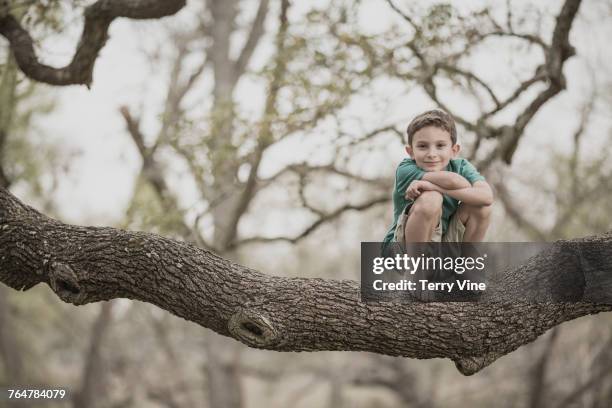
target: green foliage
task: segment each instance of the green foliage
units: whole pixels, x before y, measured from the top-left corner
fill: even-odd
[[[357,8],[348,4],[327,9],[310,11],[303,19],[292,20],[280,54],[273,53],[263,67],[249,74],[250,79],[266,86],[266,93],[259,96],[266,101],[257,114],[247,113],[240,109],[240,100],[217,101],[209,112],[195,120],[186,119],[189,115],[185,114],[168,138],[169,144],[186,159],[198,184],[213,187],[217,178],[230,179],[230,173],[237,174],[240,167],[251,162],[253,156],[260,147],[272,145],[293,134],[308,134],[327,118],[335,117],[350,101],[352,96],[368,89],[369,84],[377,75],[384,74],[383,59],[385,50],[372,46],[371,37],[359,33],[355,22],[357,18]],[[270,100],[273,94],[277,95],[275,101]],[[234,179],[237,188],[240,181]]]
[[[168,212],[159,200],[157,195],[150,183],[146,182],[142,176],[137,179],[132,198],[126,213],[125,227],[130,229],[147,231],[156,233],[167,236],[175,236],[177,231],[181,229],[177,227],[182,223],[182,214],[178,211]]]
[[[36,125],[37,116],[50,114],[56,106],[54,98],[46,88],[32,82],[19,73],[11,57],[4,64],[0,65],[0,103],[4,108],[0,117],[0,129],[6,136],[4,143],[0,145],[0,164],[11,183],[20,183],[26,186],[32,196],[47,201],[50,191],[55,188],[59,177],[69,169],[68,164],[72,154],[60,145],[49,141],[48,137],[44,137],[44,131]]]

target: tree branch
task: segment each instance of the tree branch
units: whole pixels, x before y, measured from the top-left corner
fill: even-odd
[[[370,140],[380,134],[391,132],[398,136],[400,140],[400,143],[405,144],[406,142],[405,138],[405,134],[401,131],[397,129],[396,125],[386,125],[375,129],[368,132],[362,136],[358,137],[352,137],[347,146],[354,146],[364,142]],[[350,136],[345,133],[340,133],[340,136]]]
[[[319,218],[304,229],[301,233],[294,237],[251,237],[236,241],[233,246],[237,247],[245,244],[258,243],[264,243],[284,241],[291,243],[296,243],[313,232],[325,223],[338,218],[338,217],[350,210],[361,211],[368,209],[378,204],[387,203],[389,199],[388,196],[383,196],[372,199],[358,205],[346,204],[327,214],[323,213],[319,210],[309,207],[304,203],[305,206],[311,211],[319,215]]]
[[[332,163],[327,165],[309,165],[305,163],[290,164],[284,167],[268,178],[258,180],[258,189],[260,190],[268,186],[286,174],[292,173],[296,174],[300,177],[309,173],[316,172],[324,172],[341,176],[351,180],[376,186],[385,185],[389,185],[388,181],[393,181],[392,179],[378,178],[366,178],[339,168]]]
[[[535,35],[530,34],[518,33],[511,31],[497,30],[499,31],[493,31],[482,34],[481,37],[484,38],[492,36],[505,37],[513,37],[525,40],[540,47],[544,50],[548,50],[548,45],[539,37]]]
[[[499,138],[498,146],[479,162],[479,168],[485,168],[498,158],[510,163],[526,127],[543,105],[564,89],[566,85],[563,69],[565,61],[576,53],[569,41],[569,34],[582,0],[566,0],[557,17],[550,46],[546,44],[538,34],[515,33],[509,20],[507,28],[503,27],[490,17],[493,28],[485,32],[479,27],[466,34],[467,46],[462,52],[448,56],[437,62],[428,60],[426,53],[419,49],[418,36],[423,30],[413,18],[400,10],[391,0],[387,0],[388,5],[415,30],[415,37],[410,41],[406,45],[420,62],[420,76],[418,80],[430,98],[440,107],[455,117],[456,121],[467,129],[476,133],[478,146],[481,139]],[[502,100],[498,98],[491,87],[471,72],[458,68],[458,59],[465,55],[470,47],[491,36],[515,37],[538,46],[545,53],[545,62],[536,69],[532,77],[522,82],[509,97]],[[476,83],[483,87],[494,103],[493,108],[485,112],[474,122],[459,116],[441,100],[435,81],[436,76],[440,70],[465,77],[470,82]],[[506,126],[492,126],[487,124],[487,120],[510,105],[535,84],[546,80],[547,85],[520,113],[512,125]],[[507,18],[513,18],[509,11]]]
[[[99,0],[86,8],[84,13],[85,19],[84,27],[75,53],[71,62],[63,68],[55,68],[44,64],[40,62],[34,49],[34,42],[28,31],[23,28],[16,18],[9,14],[0,14],[0,34],[8,40],[18,65],[25,75],[34,80],[54,85],[60,85],[83,84],[90,88],[92,81],[94,65],[97,58],[108,37],[108,29],[113,20],[118,17],[124,17],[132,19],[157,19],[177,13],[185,4],[186,0]]]
[[[612,233],[578,240],[560,242],[549,251],[533,258],[528,263],[501,277],[497,291],[489,292],[486,303],[412,303],[400,305],[386,302],[364,303],[360,300],[360,288],[358,282],[270,276],[231,262],[200,248],[153,234],[102,227],[73,226],[51,219],[22,203],[5,189],[0,189],[0,282],[18,290],[26,290],[39,283],[47,283],[63,301],[78,305],[121,297],[144,301],[253,347],[281,351],[353,350],[416,358],[450,357],[463,374],[473,374],[500,357],[533,340],[550,328],[580,316],[612,310],[612,305],[587,303],[594,296],[611,289],[609,261],[612,255]],[[525,286],[537,287],[542,303],[517,302]],[[570,283],[577,303],[553,302]],[[588,243],[588,250],[581,250],[582,243]],[[585,258],[590,267],[583,268]]]
[[[183,69],[183,63],[188,54],[190,42],[195,39],[199,39],[198,31],[187,36],[175,35],[174,41],[177,47],[177,55],[175,56],[170,76],[164,109],[161,119],[161,126],[156,140],[151,149],[151,155],[170,138],[170,130],[176,128],[182,116],[182,112],[181,105],[186,95],[193,87],[196,82],[202,74],[208,62],[206,54],[203,60],[191,73],[187,78],[181,81],[181,76]]]
[[[522,211],[517,208],[508,191],[505,184],[500,182],[495,184],[496,194],[500,201],[503,205],[507,215],[512,219],[516,225],[527,233],[529,237],[543,242],[547,241],[548,235],[533,223],[525,218]]]
[[[269,0],[261,0],[247,40],[238,58],[234,64],[234,76],[236,80],[242,76],[260,39],[264,32],[264,26],[269,4]]]
[[[128,131],[142,158],[146,161],[150,153],[150,149],[147,148],[144,141],[144,136],[140,129],[140,120],[132,116],[127,106],[121,106],[119,110],[124,119],[126,123],[126,127]]]
[[[438,69],[435,65],[432,66],[425,57],[411,41],[408,46],[419,60],[421,64],[421,68],[423,73],[419,80],[429,97],[442,109],[448,113],[454,118],[456,122],[471,130],[475,130],[475,126],[469,121],[465,119],[452,110],[440,99],[434,79]]]
[[[184,213],[180,208],[178,201],[166,183],[162,169],[157,160],[155,160],[153,149],[146,146],[143,135],[140,129],[140,124],[139,120],[133,117],[127,107],[121,106],[120,112],[124,118],[128,132],[138,149],[143,161],[142,165],[141,174],[152,187],[157,195],[164,210],[168,212],[179,211],[180,219],[175,225],[177,233],[185,239],[197,245],[204,246],[208,246],[196,228],[189,227],[184,220]]]
[[[415,31],[418,32],[422,30],[420,28],[413,19],[401,10],[394,4],[392,0],[386,0],[387,4],[401,17],[412,26]]]
[[[472,72],[461,69],[459,67],[442,62],[438,62],[435,64],[435,68],[439,68],[448,72],[452,74],[457,74],[462,76],[466,78],[470,82],[474,81],[486,90],[496,107],[500,107],[500,102],[498,98],[490,86],[480,78]]]
[[[483,115],[482,119],[485,119],[493,115],[502,110],[512,103],[528,89],[534,84],[541,81],[545,79],[545,75],[536,72],[534,76],[527,80],[522,82],[514,91],[509,97],[502,101],[493,109]]]
[[[506,163],[510,164],[515,151],[526,126],[545,103],[566,88],[566,81],[563,72],[563,67],[566,60],[575,54],[575,49],[569,42],[569,35],[572,25],[582,0],[566,0],[557,18],[557,22],[553,33],[553,37],[551,45],[547,52],[545,65],[541,67],[549,83],[548,87],[537,95],[535,98],[517,118],[515,122],[514,129],[511,138],[504,143],[503,149],[499,152],[500,156]]]
[[[236,204],[232,210],[232,214],[227,227],[227,233],[221,247],[223,248],[236,247],[233,244],[236,238],[238,225],[239,221],[247,210],[257,191],[257,175],[265,149],[273,143],[274,139],[272,133],[272,118],[276,116],[277,112],[277,100],[281,85],[286,72],[286,64],[285,45],[288,28],[288,12],[290,4],[289,0],[282,0],[279,16],[279,29],[275,40],[277,52],[275,59],[275,64],[271,80],[269,84],[262,121],[257,139],[257,144],[254,156],[250,163],[251,166],[248,178]],[[260,4],[261,11],[262,3],[268,3],[263,0]],[[267,4],[263,4],[267,9]]]

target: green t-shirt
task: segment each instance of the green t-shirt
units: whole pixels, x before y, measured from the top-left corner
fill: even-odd
[[[393,224],[384,239],[384,243],[392,241],[399,217],[405,206],[413,201],[405,200],[405,192],[412,181],[421,179],[426,172],[415,164],[416,162],[412,158],[405,158],[399,165],[396,171],[395,185],[392,197],[394,207]],[[457,159],[451,159],[445,170],[459,174],[468,180],[472,185],[477,181],[486,180],[467,159],[459,158]],[[443,234],[447,230],[451,216],[455,213],[459,205],[459,201],[445,194],[443,200],[443,209],[441,221]]]

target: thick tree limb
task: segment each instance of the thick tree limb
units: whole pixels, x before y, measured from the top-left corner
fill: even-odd
[[[157,19],[177,13],[185,4],[186,0],[99,0],[86,8],[84,13],[85,19],[84,27],[75,53],[71,62],[63,68],[55,68],[44,64],[40,62],[34,49],[34,42],[28,31],[10,14],[0,14],[0,34],[8,40],[18,65],[25,75],[34,80],[54,85],[60,85],[83,84],[90,87],[92,80],[94,64],[108,37],[108,29],[113,20],[118,17],[124,17],[134,19]]]
[[[39,283],[47,283],[62,300],[78,305],[121,297],[144,301],[253,347],[281,351],[353,350],[416,358],[450,357],[463,374],[473,374],[500,357],[533,340],[547,330],[565,321],[589,314],[612,310],[612,305],[587,303],[592,297],[611,290],[609,260],[612,254],[612,234],[558,243],[549,253],[541,255],[495,282],[500,291],[488,292],[486,303],[419,303],[399,305],[395,303],[361,303],[359,283],[352,281],[277,277],[264,274],[231,262],[200,248],[152,234],[107,228],[71,226],[51,219],[22,203],[5,189],[0,189],[0,282],[18,290],[26,290]],[[537,288],[542,303],[517,303],[525,284]],[[575,303],[560,303],[553,300],[567,296],[568,287]],[[591,243],[584,252],[574,243]],[[582,268],[585,258],[589,262],[590,268]]]

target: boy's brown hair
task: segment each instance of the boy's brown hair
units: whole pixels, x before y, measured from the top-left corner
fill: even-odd
[[[412,146],[412,140],[415,133],[419,130],[428,126],[432,126],[443,129],[450,134],[452,145],[455,145],[457,141],[457,134],[455,122],[451,115],[439,109],[436,109],[427,111],[416,116],[407,127],[407,137],[408,145]]]

